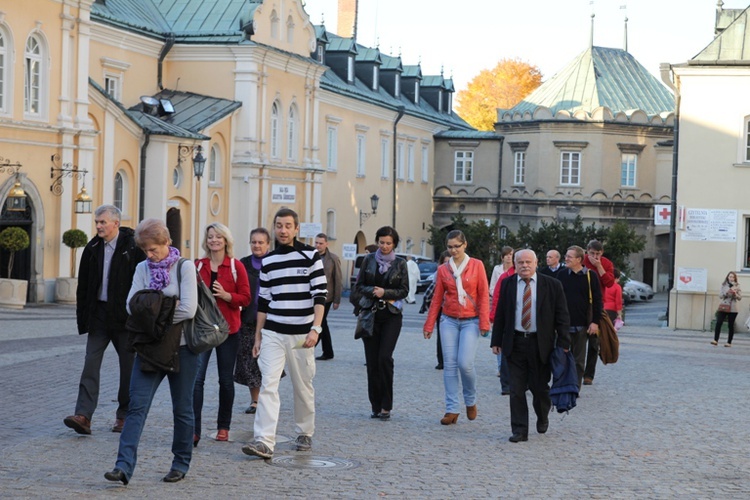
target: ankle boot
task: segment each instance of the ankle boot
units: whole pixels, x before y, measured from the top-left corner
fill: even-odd
[[[441,418],[440,422],[442,425],[446,425],[455,424],[457,421],[459,414],[457,413],[446,413],[442,419]]]
[[[477,405],[475,404],[476,405],[468,406],[466,408],[467,414],[467,418],[470,420],[475,420],[477,416]]]

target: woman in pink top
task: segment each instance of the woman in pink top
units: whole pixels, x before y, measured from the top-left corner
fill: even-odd
[[[490,330],[489,315],[489,294],[486,271],[481,260],[470,258],[466,251],[467,243],[464,235],[461,231],[455,230],[447,234],[447,247],[452,259],[439,267],[435,279],[435,291],[423,332],[426,340],[431,337],[438,315],[442,311],[440,322],[441,341],[443,353],[446,412],[440,424],[447,425],[456,423],[459,415],[459,372],[463,389],[463,397],[469,421],[477,417],[475,359],[479,336],[486,336]]]

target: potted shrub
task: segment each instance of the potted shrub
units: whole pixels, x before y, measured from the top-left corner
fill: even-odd
[[[21,309],[23,308],[26,302],[28,283],[26,280],[18,280],[10,278],[13,268],[15,252],[29,248],[30,242],[29,237],[25,230],[19,227],[8,227],[0,232],[0,247],[10,253],[8,263],[7,274],[7,278],[0,279],[0,306]]]
[[[76,302],[76,295],[78,280],[75,276],[76,268],[76,252],[78,247],[83,247],[87,244],[88,240],[86,233],[79,229],[69,229],[63,233],[62,240],[63,244],[71,249],[71,268],[70,273],[71,277],[58,277],[56,281],[55,296],[56,301],[62,303],[68,303],[72,304]]]

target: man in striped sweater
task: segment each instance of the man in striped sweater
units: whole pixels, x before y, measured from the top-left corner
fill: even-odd
[[[315,248],[298,242],[295,238],[299,229],[299,217],[292,209],[282,208],[274,216],[275,250],[263,257],[260,279],[256,333],[253,356],[257,358],[262,377],[262,382],[254,424],[254,441],[242,448],[243,453],[267,459],[272,457],[275,444],[280,405],[278,386],[285,364],[293,386],[294,400],[295,431],[298,435],[295,444],[298,451],[311,451],[315,416],[314,391],[312,383],[315,373],[314,349],[321,331],[327,291],[327,284],[322,260]]]

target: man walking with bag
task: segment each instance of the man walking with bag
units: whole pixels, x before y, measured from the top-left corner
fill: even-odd
[[[297,451],[311,451],[315,416],[314,389],[312,383],[315,373],[314,348],[321,332],[327,291],[327,285],[322,261],[318,252],[313,248],[296,241],[295,237],[299,229],[299,217],[292,209],[281,208],[274,217],[276,248],[263,258],[260,276],[256,337],[253,351],[262,374],[262,382],[254,424],[254,441],[242,448],[243,453],[268,459],[273,456],[280,407],[279,383],[285,364],[293,386],[294,402],[295,431],[298,435],[295,443]]]

